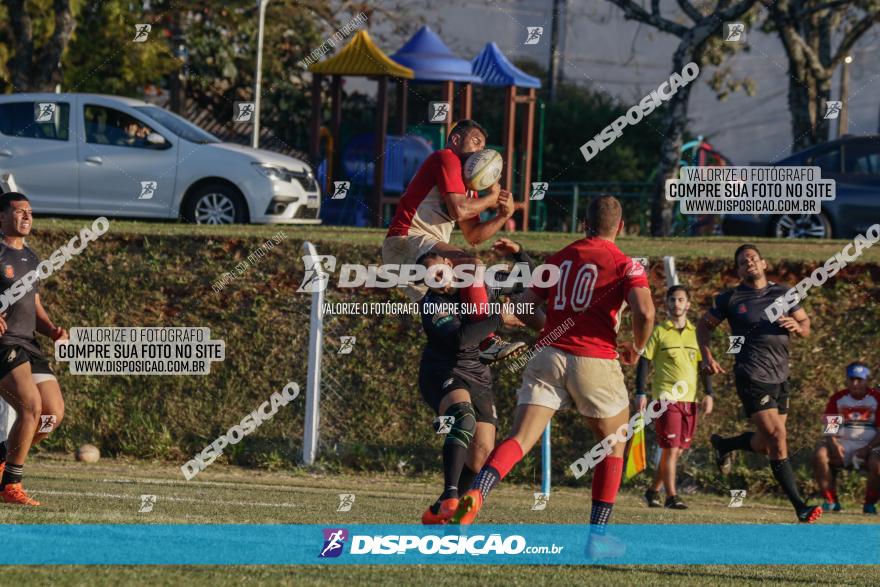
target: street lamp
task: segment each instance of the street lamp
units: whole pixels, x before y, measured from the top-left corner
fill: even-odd
[[[840,91],[841,111],[838,120],[838,137],[845,135],[848,131],[848,98],[850,71],[849,65],[854,61],[852,55],[847,55],[843,61],[840,83]]]
[[[264,32],[264,28],[266,8],[269,0],[257,0],[259,12],[258,39],[256,68],[255,85],[255,108],[253,124],[252,147],[258,149],[260,126],[261,90],[262,55]]]

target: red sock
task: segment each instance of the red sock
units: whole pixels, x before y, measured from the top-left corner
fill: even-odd
[[[523,450],[519,443],[513,438],[508,438],[496,447],[490,455],[483,468],[492,467],[499,473],[499,479],[503,479],[509,472],[523,457]]]
[[[880,493],[876,489],[868,488],[867,487],[865,497],[865,504],[873,504],[877,502],[880,497]]]
[[[616,498],[621,481],[622,474],[624,466],[624,459],[621,457],[609,456],[596,466],[592,482],[592,499],[612,504],[615,503]]]
[[[829,503],[837,503],[837,497],[834,491],[829,489],[824,491],[823,494],[825,501]]]

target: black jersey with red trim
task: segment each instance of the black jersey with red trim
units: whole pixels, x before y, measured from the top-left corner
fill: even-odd
[[[24,294],[9,305],[5,310],[6,330],[0,338],[0,345],[18,345],[40,353],[36,340],[36,316],[35,303],[39,288],[39,282],[37,278]],[[10,298],[16,297],[24,284],[20,284],[14,288],[15,284],[31,271],[35,271],[40,262],[39,256],[26,244],[20,249],[14,248],[0,240],[0,293]]]

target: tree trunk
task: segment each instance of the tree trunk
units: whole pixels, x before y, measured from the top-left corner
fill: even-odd
[[[793,140],[792,145],[792,152],[796,152],[815,144],[814,126],[813,122],[815,109],[809,88],[808,75],[805,69],[805,63],[801,62],[798,67],[790,57],[790,67],[796,70],[790,72],[788,83],[788,100],[791,122]]]
[[[70,0],[53,0],[54,30],[51,36],[43,46],[36,50],[34,46],[33,25],[27,11],[27,0],[5,0],[9,12],[13,34],[10,45],[12,55],[7,63],[14,92],[53,91],[62,80],[61,58],[75,29],[76,21],[71,11]]]
[[[651,235],[656,236],[667,236],[671,233],[673,216],[673,202],[665,200],[665,180],[674,178],[679,168],[680,154],[686,122],[690,92],[695,80],[677,90],[667,104],[668,109],[663,118],[663,139],[661,143],[661,154],[659,171],[657,175],[653,192],[651,216]],[[687,63],[700,60],[694,58],[698,48],[691,34],[684,36],[673,57],[673,72],[680,73]]]

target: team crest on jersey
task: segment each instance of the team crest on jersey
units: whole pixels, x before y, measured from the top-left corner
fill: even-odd
[[[15,276],[14,267],[11,265],[5,265],[4,268],[4,274],[7,279],[13,279]]]
[[[688,353],[689,360],[692,362],[696,362],[697,358],[697,354],[695,350],[689,350]]]
[[[737,306],[737,313],[740,314],[745,314],[749,311],[748,310],[745,304],[741,303]]]
[[[645,275],[645,267],[639,262],[631,258],[629,268],[626,274],[631,277],[636,277],[640,276]]]

